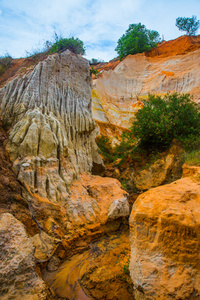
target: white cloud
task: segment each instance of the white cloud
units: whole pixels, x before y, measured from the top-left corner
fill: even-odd
[[[1,55],[6,50],[15,57],[24,56],[26,50],[30,51],[38,44],[41,46],[44,41],[51,38],[55,31],[65,37],[72,36],[79,37],[88,48],[86,56],[90,59],[93,57],[108,60],[112,58],[118,54],[114,51],[117,41],[125,31],[131,23],[136,23],[140,22],[150,29],[158,30],[161,35],[163,34],[166,39],[176,38],[182,34],[175,26],[175,19],[179,16],[190,16],[194,15],[199,11],[200,5],[199,0],[175,0],[170,0],[166,1],[162,0],[156,0],[152,1],[146,0],[59,0],[36,0],[32,1],[22,0],[0,0],[0,38],[1,36],[0,51]]]

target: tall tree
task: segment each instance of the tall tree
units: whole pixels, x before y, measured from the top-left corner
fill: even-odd
[[[136,24],[130,24],[128,30],[126,30],[126,33],[122,35],[122,37],[118,40],[118,44],[115,50],[116,50],[120,58],[120,59],[128,55],[128,54],[132,54],[141,53],[145,51],[150,51],[152,48],[157,46],[157,44],[160,40],[160,36],[158,32],[153,30],[147,30],[145,26],[140,23]]]
[[[196,16],[192,16],[191,18],[182,17],[178,17],[176,20],[176,25],[180,31],[186,31],[186,34],[189,35],[195,35],[200,25],[200,21],[199,20],[198,21]]]

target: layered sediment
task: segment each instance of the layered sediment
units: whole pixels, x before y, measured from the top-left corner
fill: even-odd
[[[200,85],[199,69],[200,59],[200,52],[199,48],[200,36],[194,37],[183,36],[178,39],[160,44],[157,48],[148,53],[129,55],[122,61],[117,64],[114,62],[114,69],[103,67],[100,76],[94,80],[93,95],[93,110],[95,120],[119,125],[126,128],[130,127],[136,112],[143,104],[148,97],[148,93],[160,95],[163,95],[169,92],[188,93],[194,96],[194,101],[199,101]]]

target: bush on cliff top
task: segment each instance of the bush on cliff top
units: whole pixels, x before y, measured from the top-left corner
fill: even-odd
[[[126,30],[126,33],[122,35],[122,37],[118,40],[118,44],[115,50],[116,50],[118,54],[120,59],[130,54],[143,53],[141,52],[149,51],[154,47],[156,47],[158,42],[160,41],[159,33],[157,31],[145,29],[147,28],[139,22],[138,24],[130,24],[128,30]]]
[[[78,38],[70,37],[72,38],[61,38],[63,37],[58,38],[57,34],[56,37],[55,41],[50,48],[50,53],[62,52],[68,49],[73,52],[73,53],[78,54],[84,55],[85,54],[85,50],[83,42]]]
[[[63,38],[62,36],[58,36],[56,32],[54,32],[54,36],[53,36],[52,40],[46,40],[44,44],[42,49],[34,49],[30,52],[27,52],[27,57],[37,58],[38,57],[42,55],[40,54],[46,54],[46,55],[55,53],[59,53],[64,51],[68,49],[72,52],[76,54],[79,54],[84,55],[85,53],[85,48],[83,42],[78,38],[71,37],[69,38]]]

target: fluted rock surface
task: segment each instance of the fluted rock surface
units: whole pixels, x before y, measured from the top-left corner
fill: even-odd
[[[46,59],[38,64],[35,68],[21,77],[16,77],[0,90],[1,115],[6,125],[10,125],[12,129],[9,136],[9,140],[7,147],[14,165],[14,169],[18,175],[18,179],[30,188],[32,192],[37,192],[39,196],[48,198],[55,203],[64,200],[68,192],[68,187],[77,176],[81,172],[96,170],[103,171],[103,164],[101,159],[97,152],[97,148],[95,142],[95,124],[92,118],[91,109],[91,82],[88,62],[83,58],[73,54],[68,50],[62,53],[50,56]]]
[[[47,261],[56,253],[61,258],[88,247],[88,243],[97,236],[103,235],[105,231],[109,231],[107,224],[114,220],[129,216],[129,207],[126,192],[122,190],[119,182],[114,179],[91,175],[101,173],[105,170],[102,160],[97,151],[95,140],[96,130],[91,111],[91,79],[88,61],[83,58],[68,51],[58,54],[51,55],[21,77],[17,76],[0,90],[1,115],[5,125],[11,127],[6,148],[13,163],[13,167],[18,179],[23,185],[23,196],[27,201],[31,217],[35,222],[39,232],[32,237],[35,248],[35,258],[41,262]],[[116,220],[117,226],[120,227],[120,221]]]

